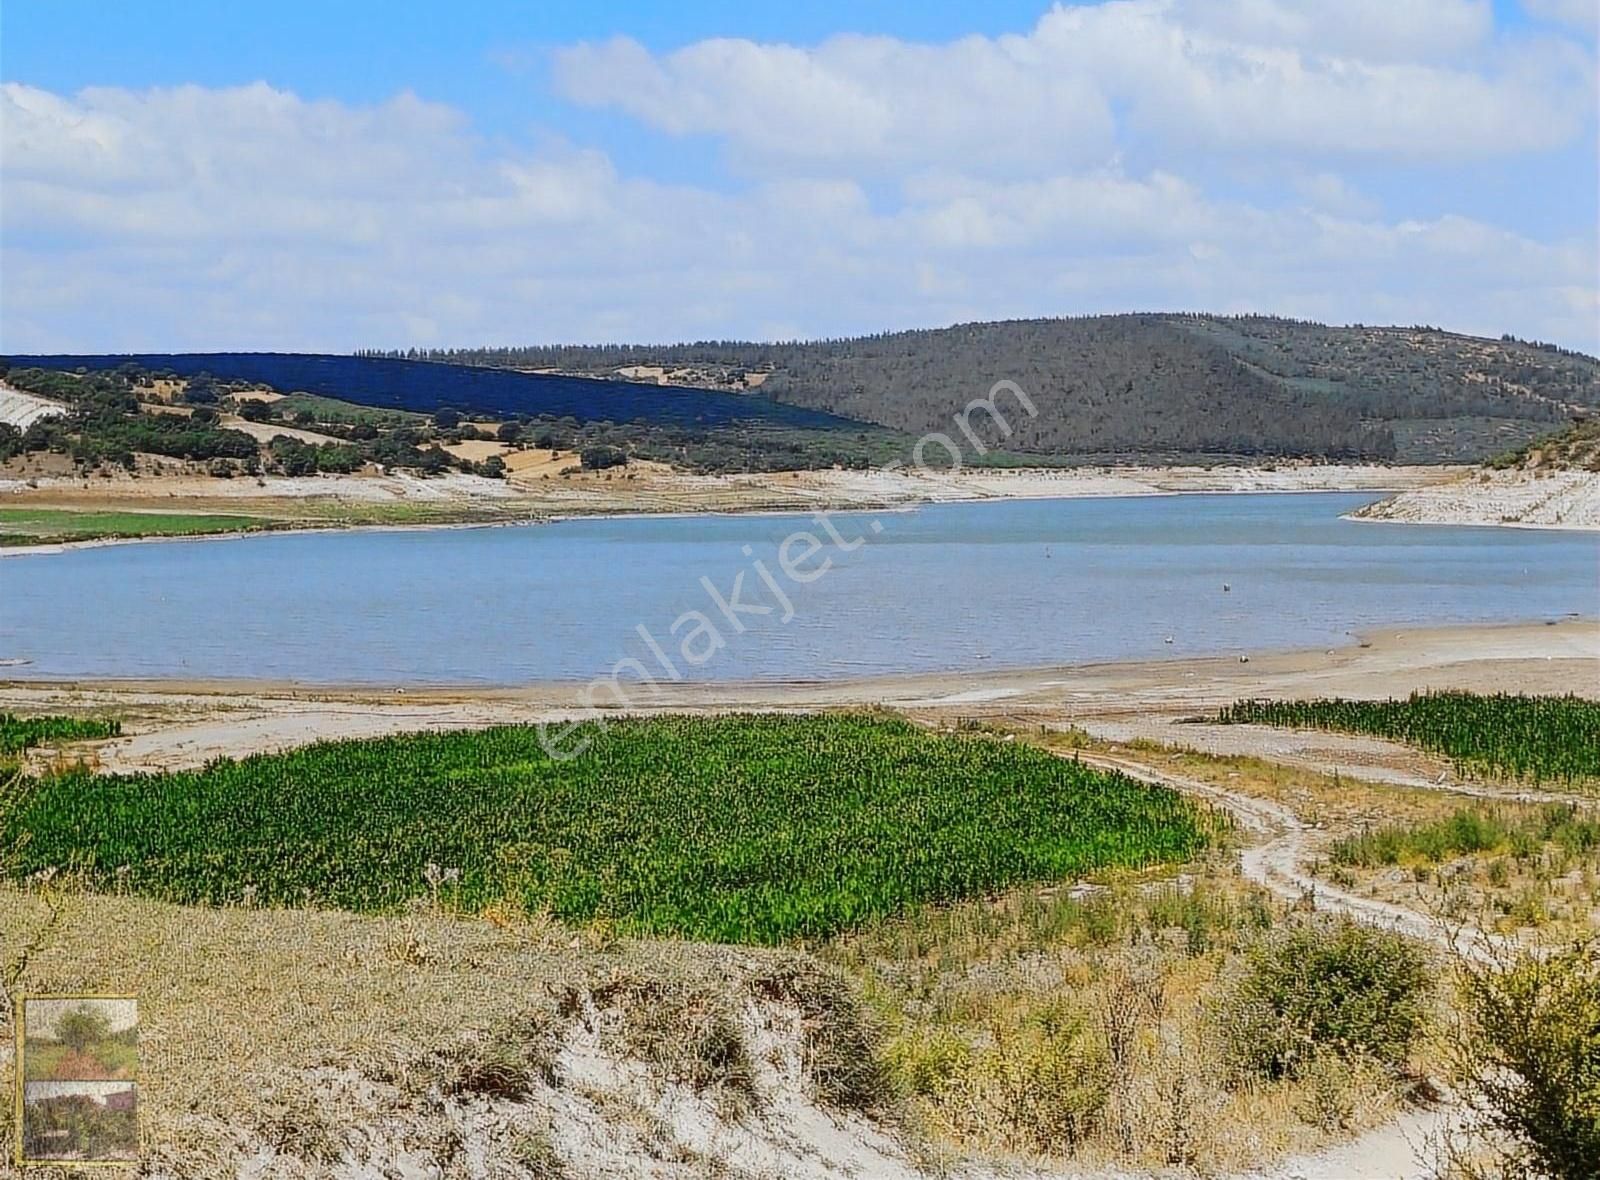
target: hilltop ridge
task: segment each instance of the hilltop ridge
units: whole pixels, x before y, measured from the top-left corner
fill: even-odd
[[[1472,337],[1431,327],[1337,327],[1276,317],[1153,313],[975,323],[832,340],[770,343],[714,341],[687,344],[510,347],[410,351],[404,355],[426,359],[732,390],[755,390],[773,399],[914,433],[948,428],[952,415],[1001,379],[1016,381],[1038,405],[1036,418],[1011,413],[1007,450],[1051,455],[1138,456],[1164,462],[1177,455],[1302,456],[1405,462],[1478,462],[1543,436],[1578,411],[1600,409],[1600,360],[1572,350],[1522,340]]]

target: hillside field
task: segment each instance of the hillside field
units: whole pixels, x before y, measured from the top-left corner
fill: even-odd
[[[1034,401],[1038,414],[1026,417],[1007,396],[1001,400],[1012,432],[1003,436],[1008,450],[1048,455],[1138,456],[1161,463],[1197,456],[1315,456],[1344,460],[1445,463],[1483,460],[1560,429],[1575,411],[1600,409],[1600,361],[1584,354],[1528,341],[1474,337],[1430,327],[1332,326],[1271,316],[1145,313],[984,322],[829,340],[443,349],[418,354],[432,359],[611,376],[648,369],[687,385],[742,388],[756,375],[762,395],[908,432],[949,431],[954,416],[1002,379],[1016,382]]]
[[[572,418],[581,423],[646,421],[680,426],[713,426],[755,421],[776,426],[818,429],[857,428],[861,425],[822,411],[778,403],[765,397],[564,376],[526,373],[399,359],[287,353],[202,353],[190,354],[17,355],[4,358],[12,368],[113,370],[129,364],[186,378],[205,373],[220,380],[259,383],[283,393],[304,393],[390,410],[431,414],[443,409],[494,415],[516,414]]]

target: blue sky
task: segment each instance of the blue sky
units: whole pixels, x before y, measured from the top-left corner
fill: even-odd
[[[1485,334],[1507,331],[1597,349],[1595,27],[1590,0],[1347,0],[1119,0],[1054,9],[1045,4],[421,3],[129,4],[10,0],[0,10],[5,135],[0,156],[0,349],[306,348],[841,334],[980,318],[1174,308],[1270,311],[1338,321],[1427,322]]]

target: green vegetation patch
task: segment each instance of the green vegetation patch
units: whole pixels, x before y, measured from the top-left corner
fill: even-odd
[[[1600,778],[1600,702],[1569,696],[1487,695],[1450,691],[1412,694],[1409,698],[1378,701],[1327,699],[1300,701],[1243,700],[1223,709],[1215,720],[1224,723],[1327,730],[1372,735],[1410,744],[1452,758],[1458,771],[1510,779],[1569,782]]]
[[[0,713],[0,754],[15,754],[34,747],[51,743],[119,737],[121,730],[120,722],[114,720],[60,716],[48,716],[24,718],[8,713]]]
[[[38,508],[0,508],[0,547],[96,539],[207,535],[269,528],[278,523],[267,518],[247,515],[96,511]]]
[[[1024,882],[1071,878],[1099,868],[1191,860],[1212,839],[1213,821],[1175,793],[994,738],[932,734],[901,720],[861,715],[633,719],[614,722],[576,760],[552,760],[533,726],[332,743],[179,773],[119,778],[66,774],[34,784],[0,821],[0,846],[30,832],[9,872],[21,877],[47,866],[77,869],[90,881],[183,903],[309,904],[384,912],[420,897],[467,912],[507,901],[575,922],[608,919],[627,931],[763,944],[833,933],[916,905],[982,895]]]
[[[1327,854],[1332,863],[1371,869],[1413,861],[1438,863],[1456,856],[1503,852],[1529,858],[1551,843],[1575,855],[1600,849],[1600,819],[1583,815],[1573,806],[1556,804],[1540,808],[1529,814],[1513,814],[1499,808],[1463,807],[1445,819],[1418,825],[1393,824],[1380,826],[1340,840],[1331,846]]]
[[[1249,950],[1246,969],[1223,1000],[1220,1013],[1227,1030],[1232,1064],[1241,1074],[1270,1079],[1298,1076],[1321,1055],[1364,1056],[1396,1071],[1403,1066],[1425,1026],[1431,977],[1425,950],[1400,935],[1342,920],[1298,924],[1270,933]]]
[[[348,425],[368,424],[379,427],[390,427],[427,424],[429,415],[411,411],[362,405],[334,398],[302,392],[294,392],[283,397],[270,404],[274,414],[288,421],[301,413],[309,413],[315,422]]]
[[[1600,471],[1600,419],[1587,419],[1573,423],[1564,431],[1554,434],[1540,434],[1520,447],[1490,459],[1485,465],[1492,469],[1582,470]]]

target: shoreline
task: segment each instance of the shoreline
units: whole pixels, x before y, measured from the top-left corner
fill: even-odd
[[[47,556],[76,550],[151,544],[238,541],[277,536],[379,532],[406,532],[451,529],[467,529],[523,526],[545,522],[521,521],[478,521],[407,523],[332,523],[325,525],[291,524],[281,528],[259,528],[188,535],[177,534],[121,537],[100,537],[12,546],[0,546],[0,559],[16,556]]]
[[[1372,514],[1365,515],[1359,511],[1342,514],[1339,519],[1357,523],[1402,526],[1409,527],[1424,526],[1437,528],[1510,529],[1566,533],[1600,533],[1600,524],[1578,523],[1553,523],[1516,520],[1491,521],[1474,519],[1430,519],[1389,517]]]
[[[1543,469],[1476,470],[1447,481],[1411,488],[1349,514],[1349,519],[1406,524],[1432,524],[1468,527],[1510,527],[1571,532],[1600,532],[1600,471],[1571,468],[1551,470]]]
[[[1253,654],[1249,663],[1225,656],[867,677],[830,681],[679,683],[615,709],[586,708],[581,683],[548,682],[496,688],[479,686],[387,687],[203,680],[0,680],[0,712],[114,716],[123,722],[121,738],[74,744],[42,758],[84,756],[102,773],[143,773],[199,767],[216,758],[238,758],[326,741],[377,738],[401,733],[595,721],[604,717],[887,709],[918,722],[950,727],[968,719],[1105,734],[1138,723],[1138,735],[1183,745],[1202,739],[1199,728],[1174,724],[1245,698],[1291,699],[1314,697],[1385,698],[1434,689],[1600,697],[1600,616],[1580,619],[1373,631],[1339,648],[1283,650]],[[1257,752],[1286,749],[1282,731],[1263,731]],[[1319,735],[1305,757],[1327,759],[1326,738]]]
[[[971,469],[942,477],[879,472],[802,472],[802,486],[784,486],[773,473],[726,476],[677,476],[662,485],[611,493],[614,499],[581,506],[502,494],[497,511],[528,511],[528,517],[484,519],[485,502],[464,500],[444,505],[463,512],[462,519],[402,523],[330,520],[324,523],[286,519],[282,527],[262,527],[187,535],[115,536],[60,540],[0,547],[0,557],[51,555],[79,549],[117,545],[235,539],[286,534],[528,526],[592,519],[664,519],[706,516],[807,516],[817,513],[911,511],[928,505],[1026,500],[1126,499],[1192,495],[1363,494],[1386,496],[1451,478],[1456,468],[1361,465],[1320,465],[1299,467],[1182,467]],[[232,498],[226,509],[208,503],[184,509],[144,507],[152,495],[90,497],[94,506],[65,511],[119,511],[152,515],[254,512],[263,515],[324,497],[288,495]],[[61,507],[48,488],[0,494],[0,506]],[[663,508],[639,507],[633,501],[661,494],[706,496],[708,502]],[[757,498],[746,504],[709,502],[712,493],[731,494],[743,491]],[[793,498],[811,492],[820,498],[796,505]],[[790,496],[788,504],[759,497]]]
[[[1444,623],[1354,632],[1340,645],[1283,647],[1252,653],[1248,664],[1227,653],[1084,661],[1076,663],[924,670],[849,676],[664,682],[655,695],[692,704],[701,699],[797,695],[821,697],[879,692],[900,693],[961,682],[969,696],[990,690],[1050,685],[1064,677],[1144,676],[1153,680],[1172,679],[1172,673],[1213,673],[1238,668],[1247,679],[1252,672],[1271,672],[1317,660],[1360,660],[1366,652],[1390,653],[1460,647],[1471,658],[1481,657],[1488,648],[1504,656],[1496,641],[1525,644],[1528,654],[1517,658],[1563,659],[1531,639],[1552,635],[1592,640],[1593,652],[1582,657],[1600,660],[1600,613],[1480,623]],[[13,675],[17,666],[0,663],[0,697],[15,691],[145,693],[208,696],[264,695],[306,702],[322,699],[397,704],[471,700],[514,701],[575,696],[593,683],[590,679],[552,679],[496,684],[477,682],[325,682],[243,677],[231,678],[50,676],[37,678]],[[598,712],[625,714],[627,709],[601,708]]]

